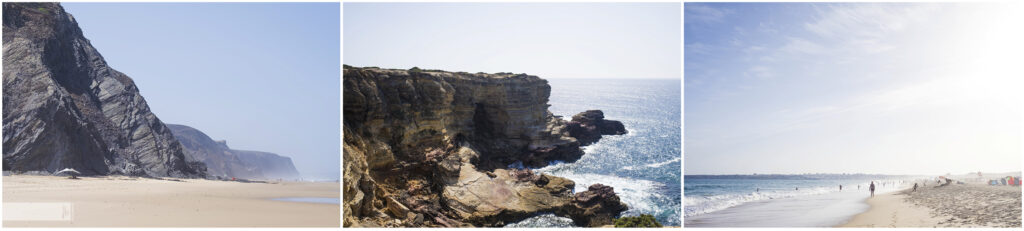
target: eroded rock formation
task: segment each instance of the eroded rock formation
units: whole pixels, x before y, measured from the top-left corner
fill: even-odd
[[[3,5],[3,154],[4,170],[21,171],[44,171],[51,172],[64,168],[73,168],[87,175],[115,174],[182,177],[202,177],[205,173],[201,162],[187,162],[182,147],[169,130],[151,111],[130,77],[109,67],[103,58],[83,35],[74,18],[57,3],[5,3]]]
[[[579,226],[589,226],[591,227],[604,225],[612,223],[614,218],[611,214],[618,214],[628,209],[625,204],[621,202],[614,192],[613,187],[600,184],[595,184],[588,187],[587,191],[576,193],[573,199],[573,204],[574,208],[566,209],[569,217],[573,218],[575,224]]]
[[[555,161],[575,161],[583,155],[580,142],[570,134],[567,122],[547,111],[550,88],[546,80],[531,75],[504,73],[493,74],[418,70],[402,70],[371,68],[357,68],[346,66],[344,72],[343,205],[345,226],[499,226],[529,217],[539,212],[551,212],[573,218],[581,225],[592,226],[610,224],[610,220],[584,218],[580,216],[615,217],[622,211],[614,208],[625,208],[611,190],[587,193],[589,200],[577,200],[573,193],[574,182],[564,178],[534,173],[526,169],[516,169],[509,166],[540,167]],[[580,123],[580,127],[589,126],[602,127],[602,114],[599,123]],[[612,131],[615,125],[606,125]]]
[[[186,151],[186,157],[206,164],[208,176],[223,179],[237,178],[248,179],[281,179],[292,180],[299,179],[299,175],[290,158],[281,156],[273,153],[253,151],[235,150],[228,147],[226,141],[215,141],[204,133],[194,128],[185,125],[167,124],[168,127],[184,147]]]
[[[570,136],[575,137],[582,145],[586,145],[594,143],[600,139],[602,135],[620,135],[628,133],[620,121],[610,120],[605,120],[604,117],[603,112],[599,110],[589,110],[573,116],[571,121],[568,124],[568,128]]]

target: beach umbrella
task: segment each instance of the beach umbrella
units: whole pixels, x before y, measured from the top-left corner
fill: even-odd
[[[59,171],[55,173],[54,174],[54,175],[67,174],[69,175],[69,179],[77,179],[77,175],[80,175],[81,173],[71,168],[66,168],[64,169]]]

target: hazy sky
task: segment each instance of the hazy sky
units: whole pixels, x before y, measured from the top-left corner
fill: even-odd
[[[548,78],[680,78],[680,3],[344,3],[344,62],[349,65],[407,69],[416,66],[422,68],[474,72],[503,72],[526,73]]]
[[[687,3],[685,7],[685,174],[815,173],[956,174],[977,171],[1021,171],[1021,78],[1021,24],[1020,9],[1001,5],[967,4],[835,4],[815,3],[709,4]]]
[[[132,77],[154,113],[165,123],[182,124],[197,128],[216,140],[225,140],[232,149],[267,151],[290,157],[303,177],[315,179],[338,179],[340,158],[339,143],[339,58],[340,32],[339,3],[64,3],[65,10],[74,15],[85,35],[104,57],[110,66]]]

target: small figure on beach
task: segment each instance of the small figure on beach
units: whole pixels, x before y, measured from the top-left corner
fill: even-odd
[[[756,187],[755,192],[759,192],[759,188],[757,188]]]
[[[842,185],[839,185],[839,190],[842,191]]]
[[[869,189],[871,197],[873,197],[874,196],[875,186],[874,182],[872,180],[869,186]]]
[[[794,189],[797,191],[800,189],[797,187]]]
[[[78,179],[77,175],[80,175],[81,173],[74,169],[70,168],[66,168],[53,174],[54,175],[66,174],[69,176],[68,179]]]
[[[916,191],[917,187],[918,189],[918,185],[916,182],[913,186],[913,190],[911,191]]]

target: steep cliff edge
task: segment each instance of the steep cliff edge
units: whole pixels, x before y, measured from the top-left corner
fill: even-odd
[[[568,179],[546,175],[537,175],[525,169],[509,169],[515,166],[542,167],[553,161],[575,161],[584,154],[577,139],[570,135],[569,123],[548,112],[548,99],[551,89],[546,80],[531,75],[504,73],[493,74],[418,70],[344,67],[343,86],[344,226],[498,226],[528,217],[539,212],[552,212],[573,218],[580,226],[595,226],[611,222],[591,217],[614,217],[626,209],[609,187],[597,187],[605,193],[585,192],[573,194],[574,183]],[[586,200],[576,200],[577,195],[585,195]]]
[[[225,141],[215,141],[200,130],[184,125],[166,124],[173,134],[185,148],[187,157],[204,162],[207,167],[208,176],[226,179],[234,178],[253,179],[285,179],[292,180],[300,178],[290,158],[281,156],[273,153],[253,151],[235,150],[229,148]]]
[[[182,147],[167,128],[150,110],[135,84],[128,76],[109,67],[103,58],[83,35],[74,18],[57,3],[3,3],[3,154],[4,170],[19,171],[54,171],[64,168],[74,168],[88,175],[116,174],[185,177],[201,177],[205,168],[201,162],[187,162]]]

